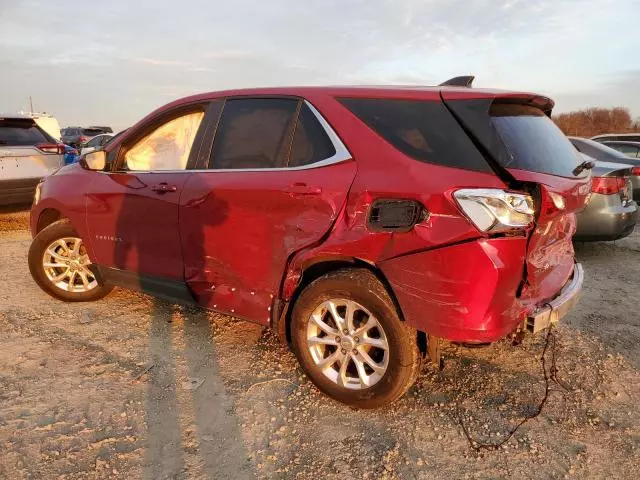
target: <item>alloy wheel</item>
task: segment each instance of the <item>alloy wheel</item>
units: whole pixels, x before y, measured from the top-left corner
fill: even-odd
[[[355,301],[337,298],[325,301],[315,308],[309,319],[307,330],[307,345],[313,361],[326,377],[338,385],[348,389],[358,390],[368,388],[379,382],[386,372],[389,362],[389,345],[384,331],[380,323],[371,312]]]
[[[42,266],[46,275],[50,282],[60,289],[69,292],[82,293],[90,291],[97,287],[98,283],[95,276],[88,267],[91,263],[86,252],[86,250],[81,239],[76,237],[65,237],[53,241],[45,250],[42,260]]]

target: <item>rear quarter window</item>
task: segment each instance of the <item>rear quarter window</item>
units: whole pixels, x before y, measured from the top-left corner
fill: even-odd
[[[486,172],[492,171],[489,165],[459,124],[441,102],[433,101],[383,99],[340,98],[339,102],[398,150],[418,161],[450,167]]]
[[[491,121],[506,147],[509,153],[506,159],[502,159],[503,167],[530,171],[566,177],[574,177],[573,171],[583,161],[569,140],[548,116],[538,108],[528,106],[512,104],[492,104],[490,111]]]
[[[0,145],[11,146],[31,146],[43,143],[49,143],[53,141],[31,120],[12,120],[0,120]]]

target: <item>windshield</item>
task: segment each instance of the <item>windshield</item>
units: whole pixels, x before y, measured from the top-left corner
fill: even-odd
[[[566,177],[574,177],[573,171],[583,161],[576,150],[558,127],[539,109],[527,106],[512,104],[493,104],[490,111],[492,122],[510,153],[510,158],[503,167],[530,171]]]
[[[622,160],[628,161],[630,159],[625,154],[593,140],[581,138],[570,138],[571,141],[575,147],[581,152],[600,161],[607,161],[614,162]]]

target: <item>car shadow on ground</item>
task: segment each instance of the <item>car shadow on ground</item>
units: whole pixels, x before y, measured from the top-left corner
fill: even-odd
[[[251,465],[236,417],[233,399],[226,392],[219,370],[209,318],[206,311],[195,307],[179,307],[153,298],[149,330],[148,355],[149,380],[146,397],[147,445],[144,464],[145,478],[184,478],[191,469],[185,464],[184,451],[199,455],[200,469],[207,478],[252,478]],[[180,408],[184,408],[185,401],[191,404],[188,408],[195,424],[195,447],[185,448],[183,441],[185,433],[181,427]],[[179,353],[186,364],[186,380],[178,384],[176,372],[176,343],[183,344],[183,349]],[[174,322],[182,324],[183,339],[175,338],[181,330],[172,327]],[[179,401],[179,392],[184,394]]]

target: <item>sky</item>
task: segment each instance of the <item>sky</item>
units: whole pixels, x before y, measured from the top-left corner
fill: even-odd
[[[34,110],[53,113],[63,125],[110,125],[116,130],[129,126],[160,105],[189,94],[231,88],[288,85],[359,84],[437,84],[456,75],[475,74],[475,86],[533,91],[554,98],[557,113],[593,106],[623,106],[630,109],[634,117],[640,117],[640,0],[133,0],[110,0],[103,2],[60,0],[0,0],[0,111],[9,112],[28,109],[28,95],[33,97]]]

